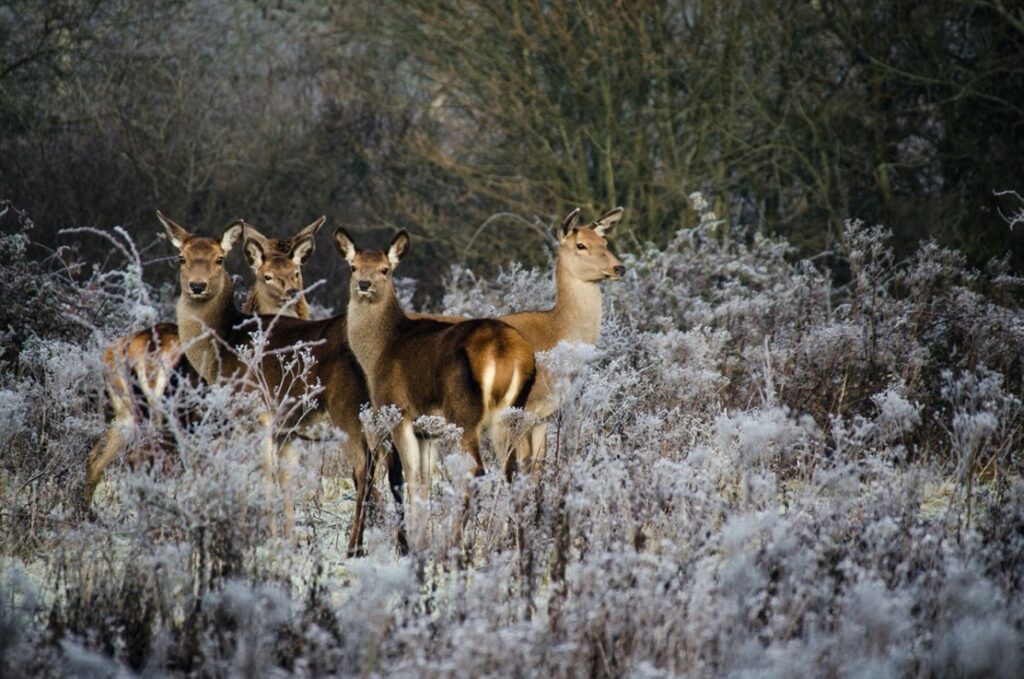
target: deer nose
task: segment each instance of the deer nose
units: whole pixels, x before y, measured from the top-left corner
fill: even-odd
[[[364,292],[369,291],[371,284],[371,282],[367,280],[362,280],[358,281],[358,290]]]
[[[207,288],[207,284],[204,282],[189,282],[189,290],[194,294],[200,294],[204,292]]]
[[[286,291],[289,298],[293,299],[297,298],[299,294],[299,290],[293,288]]]
[[[626,270],[625,266],[620,264],[614,267],[614,273],[618,276],[624,276]]]

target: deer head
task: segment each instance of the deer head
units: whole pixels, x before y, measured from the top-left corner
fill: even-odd
[[[625,272],[625,268],[621,261],[610,251],[606,237],[621,219],[625,210],[621,206],[607,212],[591,224],[583,226],[578,225],[580,209],[572,210],[563,221],[558,231],[559,241],[558,255],[560,264],[566,267],[570,274],[579,281],[590,282],[621,278]]]
[[[343,228],[339,228],[334,235],[335,244],[339,252],[349,264],[351,269],[350,292],[352,300],[361,303],[374,304],[394,297],[393,278],[393,271],[408,251],[410,240],[408,233],[402,230],[395,236],[386,252],[373,250],[358,250],[353,240]]]
[[[172,244],[178,249],[180,266],[179,278],[183,297],[192,301],[201,302],[217,297],[230,289],[230,279],[224,266],[224,259],[243,234],[243,224],[237,221],[228,227],[219,241],[211,238],[195,236],[157,210],[156,216],[163,226]]]
[[[244,222],[244,243],[243,250],[248,264],[256,276],[254,292],[262,308],[281,308],[300,296],[303,286],[301,267],[308,261],[314,251],[315,236],[325,221],[325,217],[321,217],[289,239],[269,239],[249,224]]]

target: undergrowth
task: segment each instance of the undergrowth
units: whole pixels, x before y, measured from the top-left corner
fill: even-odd
[[[32,234],[28,218],[6,206],[0,278],[23,298],[3,314],[0,395],[0,555],[0,674],[110,676],[121,673],[214,675],[585,676],[1019,676],[1024,662],[1024,495],[1021,453],[1024,339],[1020,278],[999,261],[975,272],[958,253],[924,242],[910,259],[895,260],[886,229],[850,222],[834,252],[813,260],[795,260],[784,240],[724,231],[710,212],[667,245],[624,254],[626,279],[605,284],[605,318],[599,346],[564,345],[539,357],[565,387],[565,405],[551,423],[547,458],[539,472],[505,483],[493,454],[488,475],[474,480],[444,423],[429,423],[440,436],[426,548],[408,558],[395,554],[398,514],[383,498],[371,520],[366,559],[343,559],[354,494],[329,440],[302,448],[298,537],[293,543],[273,536],[271,526],[281,509],[281,492],[264,485],[259,470],[260,429],[247,417],[253,406],[226,387],[175,392],[168,413],[185,401],[193,416],[186,426],[170,417],[170,433],[142,425],[133,440],[141,461],[113,464],[86,520],[77,507],[85,456],[104,426],[98,350],[117,336],[167,314],[174,292],[144,288],[139,258],[123,234],[110,235],[125,260],[117,267],[74,267],[70,250],[40,260],[25,256]],[[552,298],[551,272],[511,267],[491,281],[454,268],[437,311],[487,315],[534,307]],[[462,545],[452,539],[468,483],[475,498]],[[365,417],[369,427],[387,431],[388,412]],[[343,308],[344,282],[329,285]]]

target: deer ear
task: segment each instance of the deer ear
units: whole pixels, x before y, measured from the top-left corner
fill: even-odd
[[[226,254],[232,249],[243,236],[245,229],[245,221],[239,220],[230,225],[225,231],[220,242],[221,247]]]
[[[394,268],[397,266],[407,253],[410,245],[410,237],[406,230],[401,230],[394,238],[391,243],[388,250],[388,258]]]
[[[269,249],[269,239],[255,228],[254,226],[242,220],[238,220],[244,225],[244,236],[246,240],[254,240],[258,241],[265,252]]]
[[[249,237],[248,229],[246,229],[246,237],[244,241],[243,251],[248,264],[254,273],[258,273],[263,263],[265,256],[264,246],[259,239]]]
[[[176,249],[180,250],[188,239],[192,237],[188,231],[158,210],[155,213],[158,219],[164,227],[169,239]]]
[[[333,239],[336,247],[341,256],[346,259],[349,263],[353,263],[357,253],[357,249],[354,242],[345,229],[340,227],[335,231]]]
[[[612,231],[617,223],[622,219],[624,212],[624,207],[616,207],[602,215],[599,219],[595,221],[592,227],[602,238]]]
[[[292,241],[296,243],[304,239],[313,239],[315,237],[326,221],[326,216],[321,216],[321,217],[304,228],[292,237]]]
[[[581,208],[577,207],[568,214],[563,220],[559,228],[558,236],[560,240],[563,240],[570,235],[573,229],[576,225],[578,221]]]
[[[298,241],[294,244],[290,253],[290,258],[297,266],[303,266],[310,258],[314,250],[314,241],[312,237],[305,237]]]

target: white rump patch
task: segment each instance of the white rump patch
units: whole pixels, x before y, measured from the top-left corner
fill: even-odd
[[[518,367],[513,367],[513,371],[507,392],[499,405],[499,410],[503,410],[512,406],[515,400],[515,397],[520,387],[520,381],[521,383]]]
[[[491,399],[494,379],[496,372],[496,365],[492,358],[487,364],[483,371],[481,378],[481,393],[483,400],[484,411],[486,412]]]

